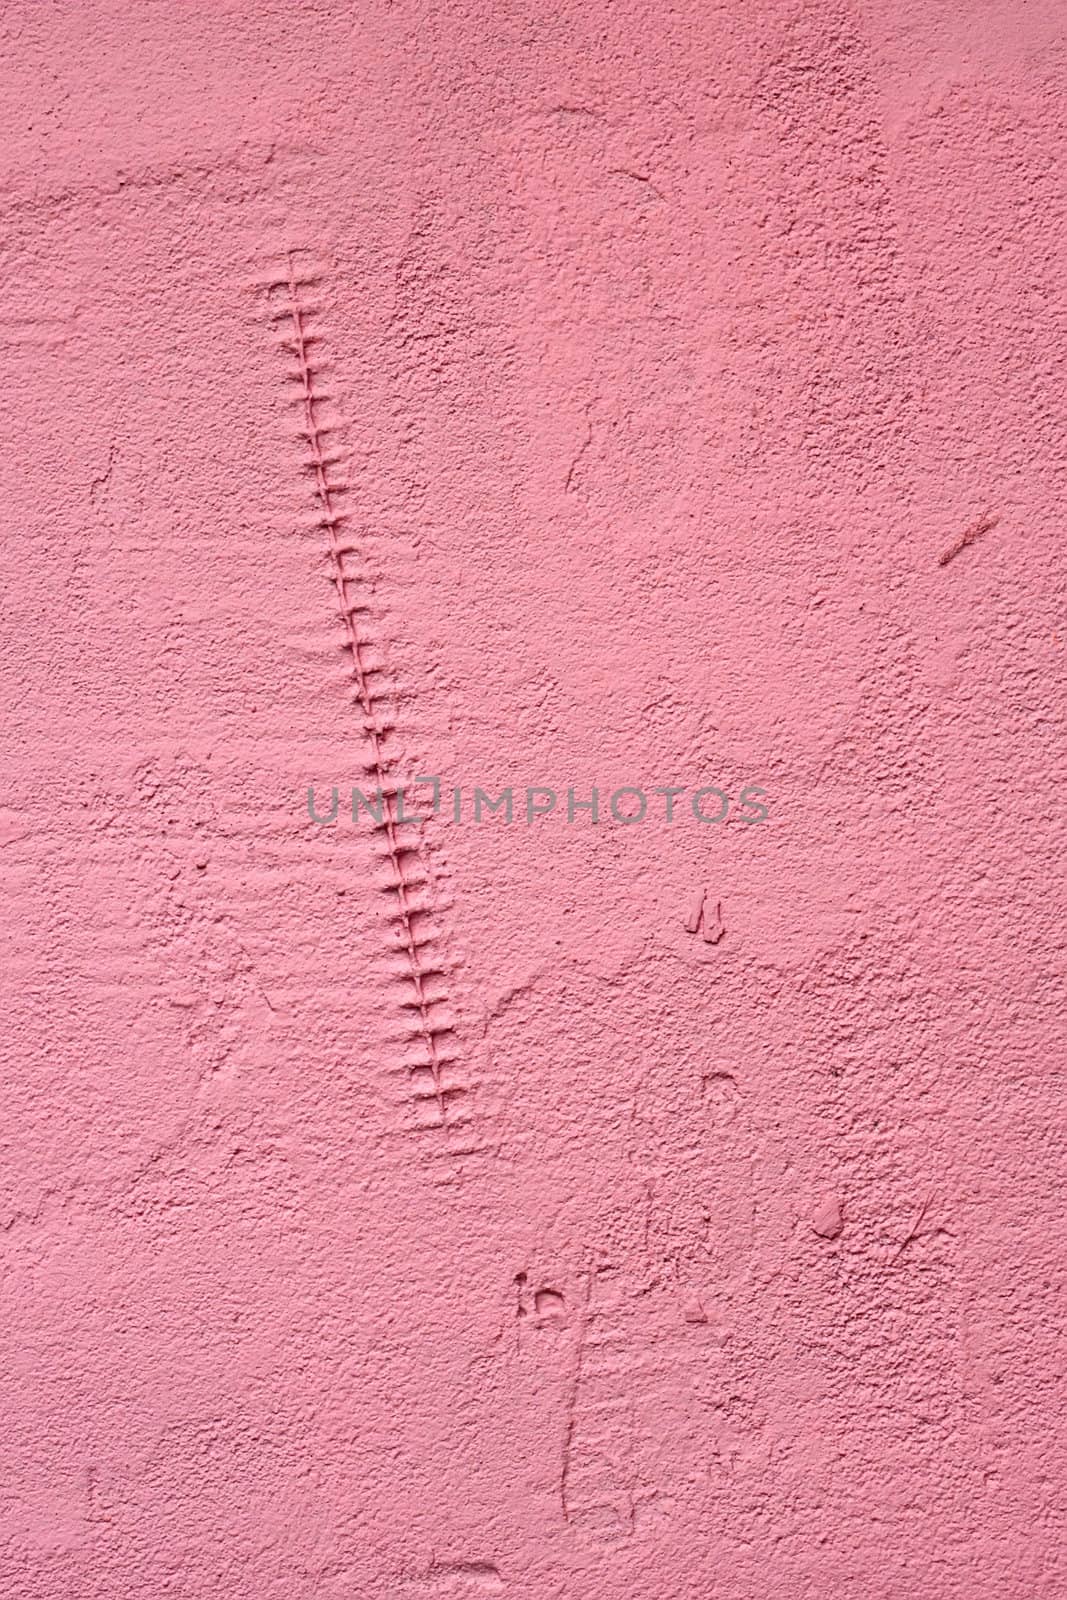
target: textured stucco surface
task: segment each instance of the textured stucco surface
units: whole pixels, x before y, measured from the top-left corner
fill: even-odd
[[[2,744],[0,862],[5,908],[0,1176],[0,1594],[13,1600],[251,1597],[255,1600],[765,1600],[1060,1600],[1065,1567],[1063,811],[1067,22],[1059,0],[542,5],[7,2],[0,11]],[[616,822],[439,819],[412,831],[311,823],[304,795],[421,773],[464,786],[763,785],[766,823]]]

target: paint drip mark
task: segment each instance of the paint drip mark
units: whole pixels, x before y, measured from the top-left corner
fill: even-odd
[[[1000,519],[985,512],[961,534],[941,554],[938,559],[939,566],[945,567],[963,550],[997,526]]]
[[[626,1379],[625,1337],[612,1312],[613,1272],[601,1267],[588,1273],[576,1334],[573,1372],[568,1400],[560,1484],[561,1509],[565,1523],[585,1533],[596,1542],[607,1545],[619,1543],[633,1534],[635,1519],[631,1463],[634,1429],[633,1404]]]
[[[324,535],[345,636],[354,704],[361,716],[363,736],[362,766],[371,795],[370,813],[390,931],[386,965],[396,996],[402,1026],[390,1041],[398,1051],[389,1072],[401,1081],[402,1133],[421,1136],[427,1157],[447,1159],[446,1177],[455,1174],[457,1160],[486,1150],[473,1121],[474,1084],[462,1070],[457,1021],[449,1005],[449,971],[444,954],[439,889],[434,877],[422,821],[405,816],[399,752],[394,746],[399,696],[387,665],[371,592],[367,554],[347,506],[351,489],[342,472],[344,431],[322,379],[326,370],[320,329],[321,307],[311,296],[323,288],[320,276],[298,267],[296,250],[286,255],[283,271],[265,282],[282,348],[290,361],[303,470],[310,479],[315,528]]]

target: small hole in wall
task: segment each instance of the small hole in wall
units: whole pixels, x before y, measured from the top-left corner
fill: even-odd
[[[566,1313],[564,1297],[555,1289],[547,1288],[536,1292],[534,1299],[535,1311],[540,1323],[547,1326],[558,1326],[564,1322]]]

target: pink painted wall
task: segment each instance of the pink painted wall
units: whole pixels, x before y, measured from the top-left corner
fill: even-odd
[[[555,5],[9,0],[0,19],[3,704],[0,858],[5,904],[0,1182],[0,1594],[13,1600],[293,1600],[1030,1599],[1065,1595],[1063,809],[1067,23],[1060,0]],[[464,789],[527,785],[686,788],[674,822],[551,817],[317,826],[304,797],[423,774]],[[766,822],[698,823],[688,796],[705,784],[766,789]]]

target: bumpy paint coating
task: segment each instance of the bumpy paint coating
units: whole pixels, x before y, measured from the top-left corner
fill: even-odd
[[[0,1593],[15,1600],[284,1600],[768,1600],[1060,1600],[1064,1570],[1064,822],[1065,20],[1059,0],[517,5],[254,0],[182,5],[11,1],[0,19],[3,704],[0,864],[6,911],[0,1149]],[[440,812],[401,822],[396,787],[438,776]],[[722,788],[728,819],[699,821],[691,795]],[[622,787],[648,800],[640,823],[611,814]],[[764,789],[765,822],[739,814],[743,787]],[[516,803],[474,821],[474,788]],[[350,815],[353,785],[382,807]]]

